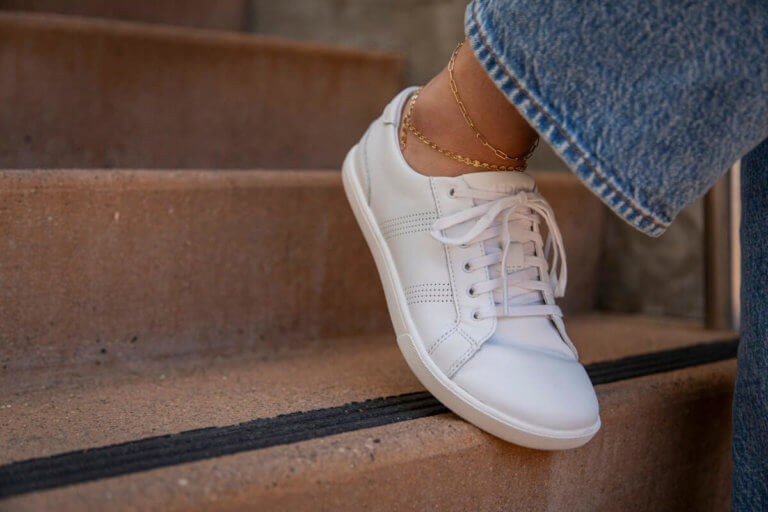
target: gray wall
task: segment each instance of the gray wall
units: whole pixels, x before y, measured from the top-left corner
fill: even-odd
[[[257,33],[320,41],[356,47],[381,48],[400,52],[407,57],[407,79],[409,83],[416,84],[424,83],[445,65],[454,47],[463,36],[463,15],[467,0],[252,0],[251,30]]]

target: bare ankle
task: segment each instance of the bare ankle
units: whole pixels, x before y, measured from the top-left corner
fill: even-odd
[[[460,49],[456,57],[454,75],[463,102],[475,125],[483,130],[483,134],[493,146],[510,156],[525,155],[536,140],[536,133],[519,114],[514,107],[497,88],[477,61],[469,47],[465,44]],[[480,143],[475,133],[464,118],[451,89],[448,71],[446,67],[422,89],[412,111],[411,124],[427,139],[436,145],[458,155],[494,166],[509,168],[510,160],[502,158]],[[489,169],[464,163],[440,153],[421,139],[411,130],[403,129],[404,139],[403,155],[410,166],[420,173],[431,176],[452,176]],[[410,107],[406,104],[404,112]]]

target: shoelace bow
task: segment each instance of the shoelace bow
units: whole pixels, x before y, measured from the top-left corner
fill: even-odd
[[[567,269],[563,240],[550,205],[539,193],[525,191],[510,195],[475,189],[453,189],[453,197],[466,197],[485,202],[439,219],[432,226],[431,235],[442,243],[455,246],[466,246],[492,239],[501,239],[501,253],[491,253],[472,259],[478,268],[500,264],[500,277],[479,283],[473,286],[477,295],[503,288],[501,306],[480,316],[563,316],[560,308],[554,304],[554,297],[564,296],[567,280]],[[513,243],[520,243],[522,248],[526,242],[534,242],[535,254],[522,254],[523,264],[516,272],[509,273],[507,266]],[[474,225],[464,234],[453,237],[442,235],[444,230],[475,219]],[[530,292],[515,295],[516,305],[510,305],[510,285]],[[542,219],[548,228],[548,235],[543,247],[541,234],[536,228]],[[538,303],[540,294],[545,304],[519,303],[534,296]],[[552,253],[551,263],[549,259],[550,249]]]

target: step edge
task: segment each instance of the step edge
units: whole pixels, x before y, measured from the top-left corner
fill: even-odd
[[[0,478],[6,472],[6,485],[14,483],[13,473],[25,465],[32,466],[56,459],[63,460],[70,457],[97,455],[102,452],[112,449],[122,449],[161,439],[168,439],[174,437],[178,440],[185,436],[211,433],[239,427],[243,428],[265,422],[291,420],[303,415],[320,413],[324,411],[339,410],[343,416],[353,414],[364,405],[394,399],[407,398],[411,403],[415,400],[424,402],[421,407],[424,411],[398,416],[397,410],[383,418],[383,422],[375,425],[364,424],[358,428],[339,429],[337,425],[330,425],[332,432],[313,435],[298,431],[299,438],[292,441],[275,443],[260,447],[226,451],[218,454],[205,453],[201,456],[188,460],[181,458],[175,463],[167,463],[145,468],[120,472],[113,471],[109,474],[75,481],[66,480],[63,484],[41,487],[27,486],[28,490],[22,490],[22,485],[10,490],[0,488],[0,499],[15,497],[35,492],[55,489],[68,485],[82,484],[118,476],[126,476],[152,470],[170,467],[224,457],[271,447],[292,445],[299,442],[322,439],[330,436],[363,430],[450,412],[425,391],[418,391],[390,397],[380,397],[307,411],[299,411],[266,418],[258,418],[248,422],[220,427],[210,427],[181,432],[143,438],[113,445],[94,447],[46,456],[16,461],[0,466]],[[720,357],[669,370],[664,368],[659,372],[649,372],[638,376],[628,377],[596,384],[601,387],[606,385],[653,376],[663,375],[670,379],[674,379],[676,374],[713,364],[734,361],[738,338],[694,345],[693,347],[711,347],[716,350],[727,345],[732,351],[718,353]],[[651,352],[644,355],[650,356],[692,348],[684,347],[680,349]],[[43,477],[46,471],[44,467],[42,472],[38,476],[33,468],[33,476]],[[130,456],[135,456],[135,450],[126,450]],[[602,361],[590,365],[604,364],[609,361]],[[356,425],[366,418],[362,419],[349,425]],[[730,367],[721,371],[731,371]]]
[[[62,32],[81,32],[112,36],[118,38],[132,37],[149,38],[158,41],[175,41],[201,45],[214,45],[238,47],[250,47],[272,51],[283,51],[289,53],[316,53],[331,57],[346,58],[352,60],[364,59],[393,65],[401,78],[404,71],[404,56],[397,52],[371,48],[358,48],[306,40],[300,40],[252,33],[200,28],[104,18],[93,18],[85,16],[51,13],[40,13],[18,10],[0,11],[0,27],[11,28],[22,26],[26,28],[41,30],[58,30]]]
[[[41,169],[0,169],[0,181],[5,183],[2,189],[3,194],[21,190],[25,187],[34,185],[36,191],[42,188],[59,189],[75,186],[88,186],[96,188],[100,185],[108,185],[134,183],[139,186],[143,184],[159,185],[166,184],[177,186],[216,183],[236,185],[249,184],[256,186],[341,186],[341,174],[339,170],[331,169],[184,169],[164,169],[143,168],[135,169],[79,168]],[[578,178],[570,174],[553,171],[537,171],[534,176],[540,183],[545,182],[547,186],[572,186],[579,183]]]
[[[247,186],[255,187],[318,186],[341,186],[340,172],[335,170],[273,170],[261,169],[245,170],[231,169],[221,170],[175,169],[9,169],[0,171],[0,180],[3,184],[1,195],[33,189],[38,192],[45,190],[63,190],[84,187],[95,190],[104,189],[112,189],[116,185],[121,185],[120,191],[136,188],[166,189],[195,188],[213,185],[228,188]]]

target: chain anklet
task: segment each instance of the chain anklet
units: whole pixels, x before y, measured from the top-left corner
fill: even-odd
[[[401,132],[401,147],[404,148],[407,134],[406,130],[412,132],[417,139],[441,154],[456,161],[478,168],[486,169],[494,171],[523,171],[527,168],[527,164],[524,158],[520,157],[513,159],[509,159],[515,161],[515,165],[500,165],[484,162],[464,156],[443,148],[428,138],[420,131],[415,126],[412,121],[412,112],[421,89],[417,89],[413,94],[409,102],[409,106],[403,118]]]
[[[476,138],[481,144],[489,149],[498,157],[506,160],[521,161],[527,160],[534,152],[538,145],[539,138],[537,136],[529,150],[524,155],[515,157],[509,155],[503,151],[493,146],[483,134],[479,130],[469,115],[466,107],[460,96],[454,76],[455,63],[459,52],[464,43],[463,39],[455,49],[450,59],[448,66],[449,82],[452,93],[462,115],[466,123],[474,133]]]
[[[425,135],[414,126],[412,119],[412,115],[418,96],[422,89],[417,89],[410,98],[408,108],[403,117],[400,133],[400,141],[401,149],[405,149],[408,131],[412,132],[420,141],[441,154],[456,161],[478,168],[501,171],[524,171],[527,167],[527,160],[537,148],[539,140],[538,135],[530,148],[523,156],[512,156],[493,146],[479,130],[471,118],[458,90],[454,75],[455,64],[457,56],[465,41],[461,41],[457,46],[452,55],[448,65],[449,82],[452,93],[459,109],[466,123],[473,132],[479,143],[494,153],[498,158],[514,162],[510,165],[501,165],[484,162],[461,155],[440,146]]]

